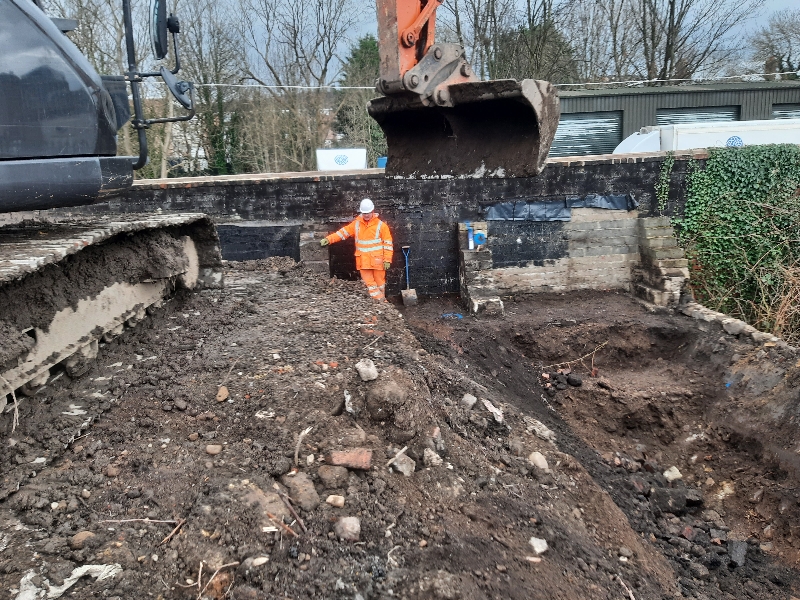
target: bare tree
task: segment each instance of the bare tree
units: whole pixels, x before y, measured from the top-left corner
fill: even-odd
[[[644,78],[661,80],[690,78],[701,72],[712,72],[720,68],[736,51],[734,34],[763,4],[764,0],[638,0],[635,6],[638,33],[641,41],[641,59],[635,63],[638,74]]]
[[[238,148],[241,140],[241,116],[237,111],[237,92],[234,86],[245,82],[245,54],[239,29],[233,25],[238,19],[237,11],[231,3],[212,0],[193,0],[182,5],[182,22],[185,74],[189,79],[197,84],[196,96],[200,139],[205,155],[208,173],[223,174],[237,171]]]
[[[787,9],[773,14],[770,18],[767,25],[759,29],[750,39],[754,58],[763,62],[766,72],[779,73],[792,72],[796,74],[800,69],[800,9],[791,10]]]
[[[301,170],[314,168],[315,160],[315,149],[323,145],[330,132],[337,111],[336,96],[324,88],[334,84],[339,77],[341,64],[340,53],[358,21],[355,4],[347,0],[241,0],[243,32],[251,59],[247,74],[251,80],[265,87],[272,98],[275,109],[281,111],[279,120],[284,126],[279,139],[282,157],[274,156],[281,170]]]

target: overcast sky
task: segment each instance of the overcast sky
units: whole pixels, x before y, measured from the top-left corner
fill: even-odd
[[[766,0],[763,8],[759,13],[759,15],[754,20],[754,24],[759,25],[766,23],[770,15],[776,11],[791,8],[797,8],[798,4],[797,0]]]

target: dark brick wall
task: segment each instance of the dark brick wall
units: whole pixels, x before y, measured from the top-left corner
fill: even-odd
[[[262,225],[256,223],[239,224],[217,224],[223,260],[239,261],[257,259],[273,256],[287,256],[300,261],[300,225],[290,226]]]
[[[488,247],[492,252],[493,268],[521,266],[531,263],[537,266],[542,266],[545,259],[557,259],[567,256],[568,242],[563,233],[564,223],[560,221],[542,222],[520,221],[488,221]]]
[[[423,296],[459,291],[456,222],[482,220],[486,206],[509,199],[562,200],[569,196],[632,193],[641,204],[640,211],[645,215],[657,214],[654,204],[654,185],[658,179],[664,154],[650,156],[622,157],[576,157],[551,160],[540,176],[533,178],[421,180],[387,178],[378,170],[339,175],[305,174],[261,175],[138,182],[125,196],[92,206],[73,210],[69,213],[140,212],[204,212],[220,223],[235,219],[262,221],[271,226],[325,225],[333,231],[354,217],[361,197],[372,197],[382,218],[391,226],[396,250],[387,284],[389,294],[397,294],[403,282],[403,257],[398,248],[403,245],[411,246],[410,273],[412,286]],[[515,231],[525,229],[529,239],[535,239],[538,231],[545,245],[530,257],[517,253],[516,242],[510,249],[496,243],[492,249],[509,265],[559,251],[551,236],[553,224],[509,224],[509,241]],[[680,211],[688,157],[681,157],[675,164],[671,181],[672,191],[668,211]],[[331,262],[334,274],[352,273],[353,265],[350,249],[340,244],[331,247]],[[495,234],[504,226],[494,226]]]

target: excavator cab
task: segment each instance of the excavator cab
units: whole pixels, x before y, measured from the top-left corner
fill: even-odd
[[[100,76],[64,33],[75,27],[75,21],[49,18],[38,5],[28,0],[0,0],[0,212],[43,209],[89,204],[104,196],[131,187],[134,170],[146,165],[148,152],[145,130],[154,123],[188,120],[194,115],[191,85],[176,78],[180,65],[175,38],[180,29],[177,19],[166,14],[166,0],[153,0],[151,30],[156,59],[166,58],[168,37],[171,32],[175,51],[175,66],[170,70],[162,66],[158,72],[146,73],[138,71],[135,55],[130,0],[122,0],[122,13],[125,26],[128,69],[124,75]],[[147,77],[161,77],[176,99],[190,112],[186,115],[172,118],[144,119],[139,85]],[[139,133],[139,156],[117,156],[117,133],[131,118],[128,97],[129,84],[134,106],[132,125]]]
[[[443,0],[377,0],[380,56],[380,78],[376,86],[384,96],[370,101],[368,111],[385,132],[388,148],[387,176],[405,177],[521,177],[537,175],[543,167],[559,121],[560,113],[557,91],[549,82],[538,80],[502,80],[480,81],[467,63],[464,50],[459,45],[434,43],[435,11]]]

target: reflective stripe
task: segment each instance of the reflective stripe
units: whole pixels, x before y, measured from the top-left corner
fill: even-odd
[[[380,244],[381,240],[377,239],[379,240],[359,240],[356,242],[360,245],[369,245]]]
[[[343,235],[342,230],[338,230],[340,231],[337,231],[337,235],[339,236],[342,241],[346,239],[346,237],[347,236]]]
[[[358,248],[361,252],[365,253],[369,252],[382,251],[384,247],[372,247],[370,248]]]
[[[392,246],[388,246],[384,245],[383,248],[385,250],[389,251],[393,251],[393,247]]]

